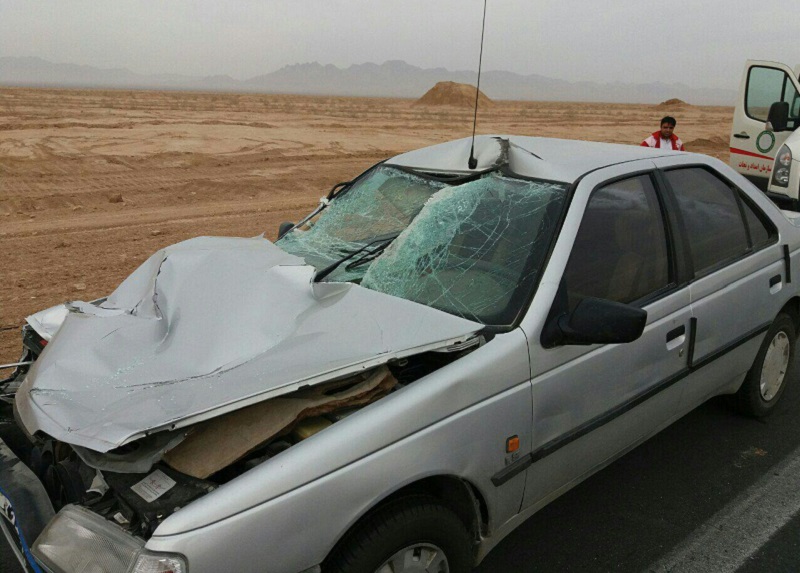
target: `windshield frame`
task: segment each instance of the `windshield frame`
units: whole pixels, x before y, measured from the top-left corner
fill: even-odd
[[[541,269],[530,287],[526,297],[521,302],[518,313],[512,322],[505,326],[485,325],[485,330],[490,333],[498,333],[508,332],[518,327],[526,315],[533,301],[545,272],[549,265],[558,240],[560,236],[576,190],[580,182],[586,174],[582,175],[572,183],[565,181],[537,178],[521,175],[514,172],[505,164],[496,169],[506,176],[522,180],[542,182],[565,185],[565,195],[560,212],[557,216],[555,224],[541,264]]]
[[[356,177],[330,199],[331,203],[349,192],[357,182],[372,174],[375,170],[384,167],[398,170],[420,178],[446,184],[448,188],[471,182],[493,173],[511,179],[564,186],[564,194],[559,211],[555,214],[555,218],[541,261],[540,268],[533,280],[526,286],[522,280],[510,297],[517,300],[517,312],[513,319],[506,324],[488,324],[481,322],[484,326],[483,331],[488,334],[496,334],[508,332],[518,327],[529,309],[545,271],[550,262],[555,246],[560,235],[576,189],[583,175],[574,182],[525,176],[514,172],[507,163],[492,166],[479,171],[469,172],[454,172],[414,169],[406,166],[389,163],[388,159],[375,164]],[[522,276],[529,273],[534,253],[530,252],[524,266]],[[436,308],[410,299],[404,299],[410,302]],[[459,316],[444,309],[436,309],[454,316]],[[324,213],[327,206],[319,212]],[[358,286],[356,282],[346,281]],[[414,218],[408,225],[413,225]],[[394,238],[389,244],[394,244]],[[327,282],[324,277],[321,282]]]

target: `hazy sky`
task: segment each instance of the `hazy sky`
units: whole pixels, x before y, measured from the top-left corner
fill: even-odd
[[[55,62],[77,63],[101,67],[125,67],[139,73],[226,74],[242,79],[276,70],[286,64],[315,61],[344,67],[351,64],[401,59],[416,66],[474,70],[478,59],[482,0],[144,0],[0,0],[0,56],[36,56]],[[489,0],[483,69],[502,69],[524,74],[534,73],[569,80],[684,83],[692,86],[737,89],[744,61],[749,58],[778,60],[795,67],[800,61],[800,13],[792,0],[727,1],[721,0],[612,0],[604,2],[585,0]]]

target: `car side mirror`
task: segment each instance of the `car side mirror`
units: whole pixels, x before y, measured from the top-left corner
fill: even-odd
[[[285,234],[289,232],[295,225],[295,223],[289,222],[282,222],[279,226],[278,235],[278,239],[282,238]]]
[[[555,317],[545,329],[542,338],[543,346],[606,344],[625,343],[634,341],[642,335],[647,319],[647,312],[637,307],[600,298],[586,298],[581,300],[572,312]]]
[[[788,124],[789,110],[789,106],[788,102],[775,102],[770,107],[767,120],[769,130],[777,132],[786,131]]]

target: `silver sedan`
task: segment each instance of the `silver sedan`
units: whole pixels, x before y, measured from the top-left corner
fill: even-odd
[[[28,317],[19,368],[0,387],[7,403],[0,416],[16,417],[17,437],[0,448],[0,523],[31,571],[216,573],[220,571],[291,573],[461,573],[471,570],[502,538],[539,509],[714,395],[729,394],[743,414],[769,416],[787,386],[800,314],[797,269],[800,243],[798,214],[781,211],[737,172],[708,156],[627,146],[526,137],[482,136],[475,140],[476,167],[469,168],[469,138],[391,157],[330,192],[304,221],[282,224],[279,240],[202,237],[159,250],[103,300],[68,303]]]

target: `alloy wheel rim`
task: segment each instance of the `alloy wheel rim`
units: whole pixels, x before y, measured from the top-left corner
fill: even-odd
[[[790,341],[785,332],[779,331],[773,338],[768,347],[765,355],[761,373],[760,384],[760,390],[761,396],[764,401],[770,401],[778,394],[783,382],[788,368],[790,353]]]
[[[384,562],[374,573],[412,573],[416,572],[433,573],[449,573],[449,563],[442,549],[430,543],[419,543],[401,549]]]

